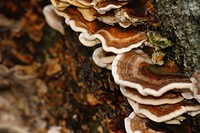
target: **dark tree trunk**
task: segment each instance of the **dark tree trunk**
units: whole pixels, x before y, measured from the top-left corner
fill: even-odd
[[[200,1],[198,0],[159,0],[159,2],[154,2],[157,12],[159,19],[160,17],[161,23],[161,30],[164,35],[169,37],[175,44],[175,46],[173,49],[174,55],[177,62],[183,69],[182,74],[189,76],[190,76],[196,71],[200,70]]]

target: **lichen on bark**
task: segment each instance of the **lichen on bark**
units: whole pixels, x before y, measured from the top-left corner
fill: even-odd
[[[200,70],[200,1],[198,0],[175,0],[177,1],[168,0],[160,1],[162,0],[154,2],[157,12],[157,14],[161,22],[161,26],[160,27],[162,34],[163,34],[171,39],[175,44],[174,49],[173,47],[172,51],[174,54],[174,58],[179,65],[181,66],[183,75],[190,76],[196,71]]]

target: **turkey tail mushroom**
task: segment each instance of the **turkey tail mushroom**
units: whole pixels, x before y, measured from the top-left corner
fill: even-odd
[[[158,97],[164,94],[165,92],[176,89],[177,90],[186,89],[190,90],[189,89],[191,85],[191,81],[187,77],[183,77],[175,73],[171,73],[159,72],[158,69],[151,69],[152,64],[150,59],[143,51],[139,50],[133,50],[131,51],[126,53],[120,54],[117,55],[113,62],[112,67],[112,74],[116,83],[122,86],[126,86],[128,87],[137,89],[140,94],[145,96],[147,95],[151,95],[157,97]]]

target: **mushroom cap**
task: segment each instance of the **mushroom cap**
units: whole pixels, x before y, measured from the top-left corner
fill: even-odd
[[[101,14],[105,14],[106,12],[111,10],[112,9],[117,9],[121,7],[131,1],[133,0],[120,1],[118,0],[106,0],[108,1],[102,0],[93,0],[93,2],[91,3],[97,11]]]
[[[87,6],[91,6],[91,4],[93,0],[77,0],[78,2],[82,4]]]
[[[200,105],[187,100],[174,104],[159,105],[157,106],[145,105],[139,104],[135,102],[132,100],[128,99],[128,101],[136,114],[143,117],[146,117],[153,121],[158,122],[163,122],[171,120],[177,117],[183,115],[181,114],[187,113],[196,112],[200,110]]]
[[[195,73],[194,73],[190,79],[191,79],[192,83],[191,88],[190,88],[193,93],[194,98],[200,103],[200,71],[199,71]]]
[[[171,120],[167,121],[164,122],[167,124],[175,124],[173,125],[177,124],[180,125],[182,123],[180,122],[186,119],[186,118],[182,116],[179,116]]]
[[[130,26],[131,24],[131,22],[125,19],[119,19],[122,17],[119,17],[119,16],[116,12],[115,10],[110,11],[104,14],[103,15],[98,13],[94,8],[77,8],[77,9],[82,15],[85,20],[90,21],[95,21],[93,20],[97,19],[102,22],[106,24],[108,24],[114,26],[114,24],[118,23],[121,27],[126,28]],[[123,18],[123,15],[122,16]]]
[[[156,97],[160,96],[166,92],[170,90],[174,90],[189,89],[191,85],[191,81],[187,78],[182,76],[175,73],[170,73],[160,70],[156,67],[157,68],[154,68],[149,58],[143,51],[139,50],[133,50],[131,51],[126,53],[120,54],[117,55],[113,62],[112,67],[112,74],[116,83],[122,86],[126,86],[128,87],[137,89],[140,94],[145,96],[150,95],[156,96]]]
[[[94,0],[92,1],[88,1],[88,4],[81,4],[86,2],[82,1],[72,0],[57,0],[55,3],[55,0],[54,1],[54,6],[56,2],[58,6],[59,1],[61,3],[68,3],[68,4],[76,6],[83,16],[87,21],[92,21],[96,19],[97,18],[101,21],[108,24],[113,25],[116,23],[117,23],[124,28],[130,27],[131,23],[136,26],[136,25],[145,23],[142,21],[151,21],[147,18],[149,17],[147,11],[149,7],[144,6],[148,4],[144,4],[150,1],[146,0],[147,1],[131,1],[133,0],[125,1],[103,1],[97,0],[99,1]],[[103,14],[99,14],[99,9],[96,10],[95,7],[98,6],[104,6],[102,5],[106,6],[105,9],[106,9]],[[115,8],[114,10],[110,10],[109,8]],[[115,6],[117,5],[121,5],[119,7]],[[104,7],[100,9],[101,10],[103,10]]]
[[[62,26],[62,21],[61,17],[56,14],[55,11],[54,7],[52,5],[48,5],[43,8],[43,13],[45,17],[45,19],[48,25],[55,30],[59,31],[61,34],[65,34],[63,24]]]
[[[140,104],[151,105],[159,105],[168,104],[172,104],[180,102],[185,99],[181,96],[181,94],[177,92],[168,92],[159,97],[149,96],[143,96],[135,89],[127,87],[121,86],[120,85],[120,89],[123,95],[132,100]]]
[[[85,20],[89,21],[93,21],[97,18],[97,14],[98,14],[95,9],[91,8],[77,8],[77,9],[82,15]]]
[[[192,133],[192,129],[191,125],[186,122],[186,121],[180,123],[182,124],[173,124],[159,123],[152,121],[148,120],[150,121],[146,122],[146,125],[154,130],[163,131],[166,133]],[[176,119],[181,119],[181,120],[185,119],[183,117],[180,117]]]
[[[164,133],[168,132],[179,133],[187,133],[192,129],[188,129],[187,125],[179,122],[182,121],[186,118],[181,116],[179,117],[177,117],[175,121],[177,120],[179,124],[178,125],[176,121],[175,124],[171,123],[167,124],[168,123],[156,123],[146,118],[142,118],[137,116],[133,111],[129,116],[124,119],[125,125],[125,129],[127,133]]]
[[[70,4],[68,3],[63,2],[59,0],[51,0],[52,5],[58,10],[61,11],[65,10],[69,5],[70,7]]]
[[[103,47],[100,47],[96,49],[93,53],[92,59],[93,59],[96,65],[101,67],[104,68],[108,68],[106,69],[111,70],[112,62],[116,56],[115,54],[111,53],[110,54],[106,52],[101,48]]]
[[[110,11],[104,14],[103,15],[98,13],[94,8],[77,8],[77,9],[82,15],[85,20],[90,21],[95,21],[93,20],[97,19],[102,22],[106,24],[108,24],[114,26],[114,24],[118,23],[121,27],[126,28],[128,28],[131,24],[131,22],[125,19],[120,19],[124,16],[122,15],[120,18],[119,14],[117,14],[115,10]]]
[[[81,3],[76,0],[59,0],[62,2],[67,3],[74,6],[82,8],[89,8],[89,7]]]
[[[157,18],[153,15],[155,14],[150,13],[153,8],[153,6],[149,0],[136,0],[132,1],[120,8],[118,12],[119,12],[118,15],[121,14],[134,25],[143,24],[148,22],[148,23],[156,25],[157,23],[158,25],[158,21]]]
[[[97,45],[95,44],[100,44],[101,43],[100,40],[96,39],[96,37],[95,36],[91,36],[89,33],[85,32],[81,33],[79,36],[79,40],[84,46],[91,47]]]
[[[124,119],[125,125],[125,129],[127,133],[165,133],[163,132],[156,131],[148,127],[146,123],[149,121],[148,119],[139,117],[137,116],[136,115],[133,111],[129,116]]]
[[[185,90],[184,92],[184,89],[181,93],[181,94],[184,98],[185,99],[189,100],[194,98],[193,93],[189,90]]]
[[[107,13],[105,12],[112,10],[110,9],[115,9],[119,8],[128,3],[133,0],[125,0],[121,1],[117,0],[105,0],[107,1],[103,0],[76,0],[81,3],[82,3],[82,4],[87,6],[91,6],[97,10],[99,12],[97,13],[103,14]]]
[[[85,20],[81,14],[75,7],[69,6],[71,7],[66,8],[63,12],[57,11],[58,14],[66,18],[66,23],[71,26],[71,28],[75,31],[84,33],[88,33],[89,37],[87,38],[92,38],[95,40],[100,40],[102,44],[103,49],[108,52],[119,53],[129,51],[133,48],[135,48],[141,46],[143,42],[144,42],[146,38],[146,34],[143,32],[139,32],[138,27],[134,27],[132,26],[128,28],[123,28],[118,25],[114,26],[115,27],[102,23],[97,20],[90,22]]]
[[[105,15],[99,15],[97,18],[98,20],[109,25],[115,26],[113,25],[117,23],[121,21],[116,18],[114,13],[109,13],[111,14],[106,13]]]

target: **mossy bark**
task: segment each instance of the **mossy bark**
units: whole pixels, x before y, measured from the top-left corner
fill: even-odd
[[[200,70],[200,1],[198,0],[175,0],[177,1],[171,0],[159,0],[161,1],[154,2],[154,4],[156,8],[158,16],[161,22],[161,27],[160,27],[163,34],[171,39],[175,44],[174,48],[173,49],[174,57],[176,61],[182,68],[182,74],[188,76],[190,76],[195,72]]]

